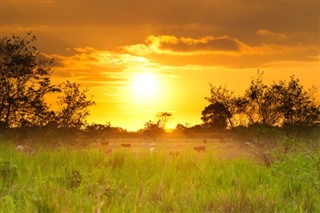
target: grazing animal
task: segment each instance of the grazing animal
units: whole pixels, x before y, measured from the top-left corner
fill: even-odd
[[[109,143],[107,140],[103,139],[101,139],[101,144],[104,145],[108,145]]]
[[[178,156],[179,154],[179,152],[177,151],[169,151],[169,155],[172,156]]]
[[[245,142],[245,143],[247,146],[251,146],[253,144],[249,142]]]
[[[112,148],[108,147],[110,148],[107,148],[104,150],[105,154],[108,154],[112,152]]]
[[[142,145],[141,143],[142,147],[147,147],[147,143],[142,143]]]
[[[127,148],[131,148],[131,144],[129,143],[125,144],[121,144],[121,146]]]
[[[34,154],[34,150],[29,146],[27,145],[23,145],[21,144],[16,146],[16,150],[22,152],[27,153]]]
[[[156,151],[155,147],[150,147],[150,153],[152,153]]]
[[[150,147],[155,147],[155,143],[150,143]]]
[[[17,151],[24,151],[25,149],[24,145],[17,145],[16,148]]]
[[[194,147],[194,151],[195,150],[198,152],[205,152],[206,148],[205,146],[198,146]]]

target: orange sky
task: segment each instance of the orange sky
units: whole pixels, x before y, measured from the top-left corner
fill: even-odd
[[[143,123],[159,112],[165,111],[173,113],[170,126],[174,126],[177,122],[195,124],[200,123],[201,112],[207,104],[204,97],[209,95],[209,82],[218,85],[224,85],[240,94],[248,87],[251,79],[259,69],[264,71],[266,83],[281,79],[287,79],[292,75],[297,76],[305,86],[320,85],[320,1],[170,1],[154,1],[150,0],[140,1],[130,0],[124,1],[48,0],[18,1],[1,0],[1,36],[14,34],[23,35],[31,30],[38,38],[36,44],[39,50],[56,60],[54,71],[54,82],[60,82],[68,79],[81,83],[84,87],[88,87],[97,105],[91,108],[90,122],[110,123],[114,126],[120,126],[129,130],[135,130],[143,127]]]

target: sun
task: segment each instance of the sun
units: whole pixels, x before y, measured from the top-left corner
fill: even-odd
[[[142,98],[149,98],[155,96],[158,91],[158,81],[154,73],[139,73],[133,77],[132,88],[135,95]]]

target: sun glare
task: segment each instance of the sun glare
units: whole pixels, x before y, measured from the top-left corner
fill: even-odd
[[[143,98],[148,98],[153,96],[157,93],[158,87],[158,83],[156,78],[154,74],[152,73],[140,73],[133,77],[133,85],[132,83],[134,93],[135,95],[140,97]]]

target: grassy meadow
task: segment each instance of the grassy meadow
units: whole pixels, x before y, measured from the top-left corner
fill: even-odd
[[[152,153],[122,148],[115,149],[117,141],[114,141],[112,152],[106,152],[107,148],[97,149],[92,147],[72,149],[66,147],[54,148],[38,147],[34,152],[18,151],[13,143],[1,141],[0,150],[0,212],[320,212],[320,182],[319,153],[313,149],[282,154],[274,153],[274,162],[268,166],[261,160],[253,157],[218,158],[219,152],[213,152],[215,146],[203,153],[198,153],[191,149],[180,150],[178,154],[170,155],[167,150],[163,147]],[[216,142],[205,141],[207,146]]]

